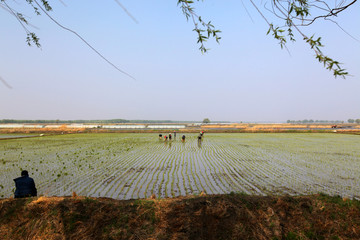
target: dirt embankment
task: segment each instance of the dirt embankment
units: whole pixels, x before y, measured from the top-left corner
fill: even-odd
[[[101,198],[69,197],[48,197],[20,199],[6,199],[0,200],[0,233],[1,239],[129,239],[360,239],[360,201],[320,195],[291,197],[287,196],[275,197],[268,197],[250,196],[238,194],[230,194],[166,199],[129,200],[125,201]]]

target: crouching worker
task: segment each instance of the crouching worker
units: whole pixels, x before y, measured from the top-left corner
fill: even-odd
[[[16,189],[14,195],[15,198],[22,198],[34,196],[37,196],[37,190],[35,186],[35,183],[33,179],[29,177],[28,172],[29,171],[23,170],[21,173],[21,177],[14,179]]]
[[[183,135],[182,138],[182,142],[185,142],[185,135]]]

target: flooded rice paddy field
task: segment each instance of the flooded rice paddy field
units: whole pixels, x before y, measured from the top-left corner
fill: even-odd
[[[206,134],[200,143],[197,139],[197,134],[186,134],[186,142],[182,143],[179,133],[176,139],[166,142],[158,140],[158,134],[138,134],[115,133],[111,134],[80,134],[1,140],[0,145],[0,197],[5,198],[13,196],[14,188],[14,178],[19,177],[21,169],[26,169],[35,181],[39,195],[54,196],[67,196],[75,192],[79,195],[97,197],[108,197],[118,199],[145,198],[154,194],[158,197],[170,197],[201,193],[212,194],[236,192],[259,195],[289,194],[293,195],[322,193],[360,198],[360,136],[352,135],[324,133],[274,133]]]

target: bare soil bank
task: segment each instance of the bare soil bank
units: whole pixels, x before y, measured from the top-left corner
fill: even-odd
[[[1,239],[360,239],[360,201],[327,196],[322,194],[317,195],[292,197],[288,196],[271,196],[265,197],[236,194],[222,195],[196,196],[168,199],[129,200],[125,201],[102,198],[70,197],[48,197],[20,199],[0,199],[0,233]]]

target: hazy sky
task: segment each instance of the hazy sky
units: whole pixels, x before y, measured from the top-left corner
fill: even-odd
[[[276,40],[266,34],[268,26],[247,0],[242,0],[252,18],[250,18],[240,0],[207,0],[196,6],[197,13],[222,31],[220,46],[212,40],[206,45],[212,49],[205,55],[199,51],[192,23],[188,22],[177,5],[177,0],[124,0],[120,1],[139,22],[135,23],[114,0],[97,1],[81,0],[74,1],[62,0],[66,6],[59,1],[50,1],[54,11],[50,13],[57,21],[77,32],[113,63],[136,78],[136,81],[117,71],[98,56],[73,34],[58,27],[46,15],[36,16],[24,1],[8,2],[31,17],[30,21],[36,28],[29,27],[31,31],[35,31],[40,38],[42,48],[28,47],[25,41],[26,33],[14,17],[0,7],[0,75],[13,89],[8,88],[0,82],[0,119],[110,119],[115,118],[134,119],[200,120],[207,118],[220,121],[258,121],[281,122],[288,120],[310,119],[345,120],[352,118],[360,118],[360,42],[352,38],[360,39],[360,3],[356,4],[338,17],[337,21],[352,37],[348,35],[330,21],[317,23],[303,31],[310,36],[314,33],[323,38],[324,53],[343,63],[352,76],[346,79],[336,78],[314,59],[314,53],[297,35],[297,42],[288,44],[289,53],[281,49]],[[263,10],[270,18],[271,14]]]

